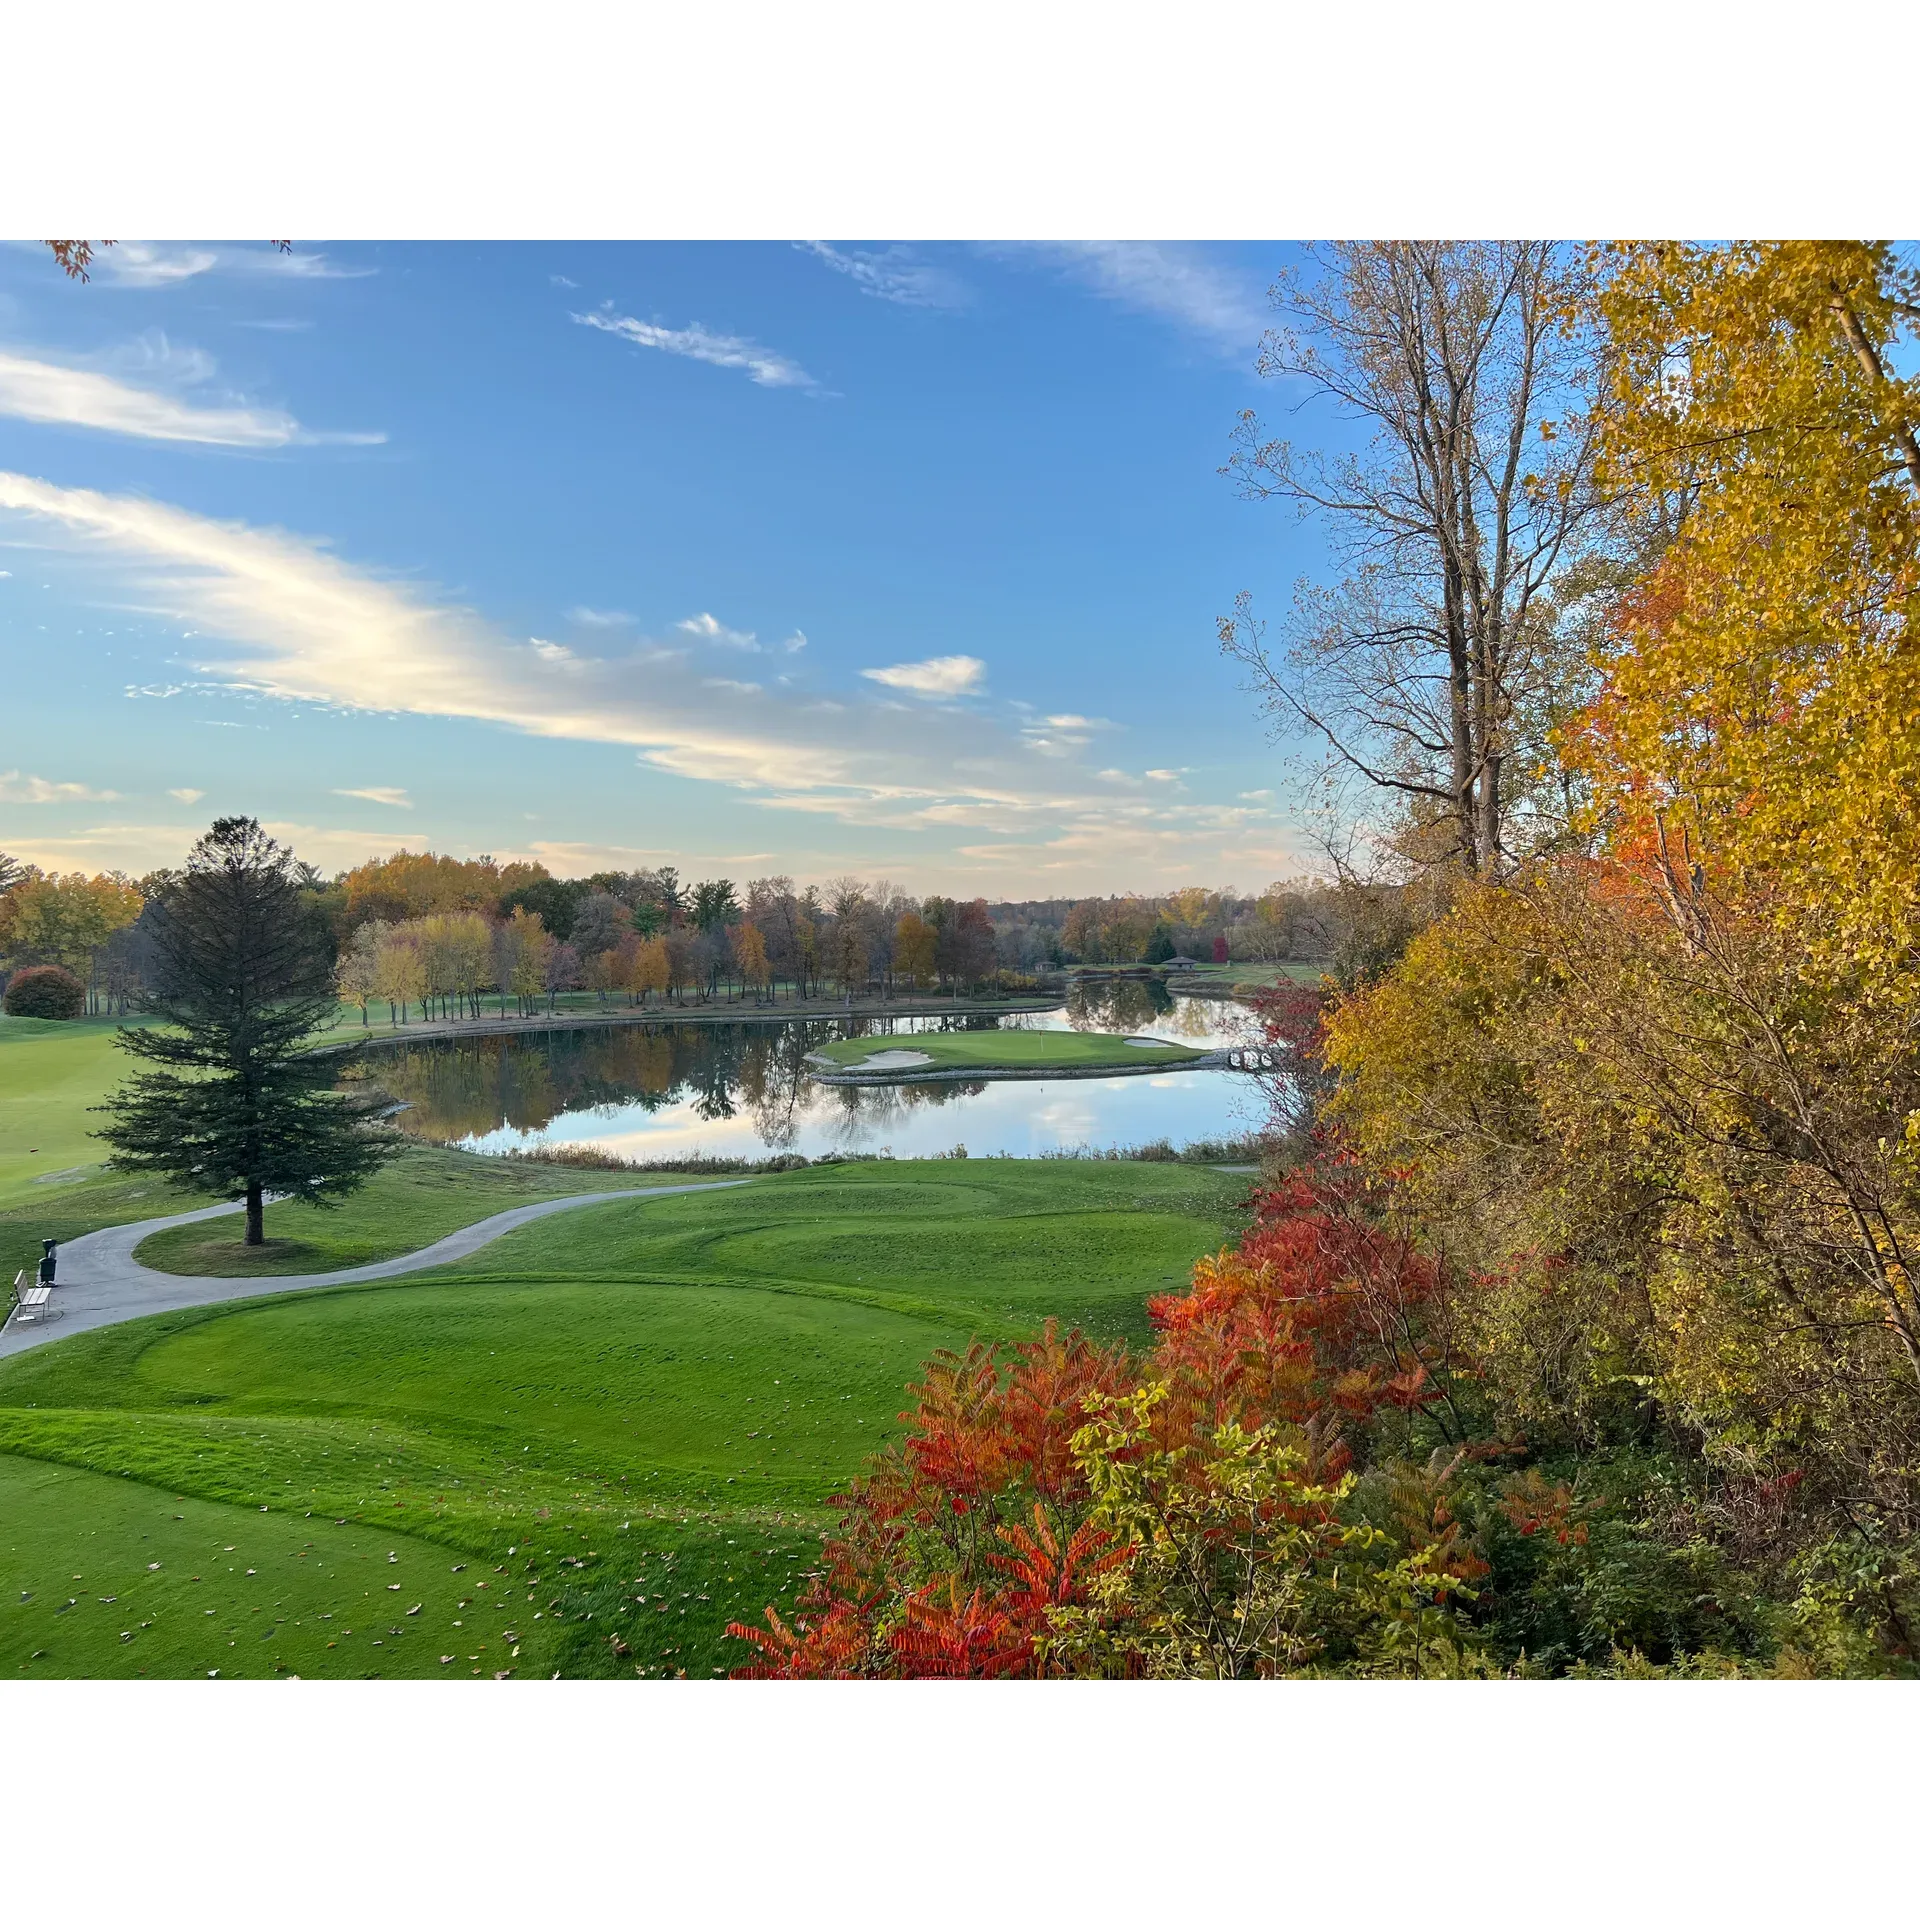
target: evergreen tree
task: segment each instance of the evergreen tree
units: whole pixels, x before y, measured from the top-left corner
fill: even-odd
[[[123,1029],[116,1044],[156,1069],[135,1073],[101,1110],[111,1117],[100,1132],[116,1168],[161,1173],[188,1187],[247,1202],[246,1244],[263,1245],[263,1198],[268,1189],[316,1205],[331,1205],[360,1185],[398,1146],[372,1132],[332,1089],[342,1061],[338,1054],[315,1056],[304,1043],[331,1022],[337,1005],[327,928],[301,891],[307,870],[247,817],[217,820],[191,851],[184,870],[164,876],[148,905],[155,958],[153,978],[137,1005],[166,1024],[150,1029]]]

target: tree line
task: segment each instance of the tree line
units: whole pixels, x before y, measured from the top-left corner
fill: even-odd
[[[844,878],[823,889],[773,875],[749,881],[744,896],[727,877],[686,884],[672,867],[560,880],[538,869],[404,853],[346,872],[322,900],[342,933],[337,975],[341,996],[367,1016],[368,1002],[383,999],[396,1022],[417,1004],[424,1018],[480,1015],[484,997],[497,994],[503,1019],[509,1002],[525,1013],[565,992],[587,991],[642,1007],[732,997],[766,1006],[784,990],[793,1002],[942,989],[957,996],[993,979],[1006,984],[986,903],[938,896],[916,899],[893,887]]]
[[[553,1009],[560,994],[588,992],[639,1007],[728,997],[763,1004],[935,992],[963,996],[988,983],[1019,987],[1036,974],[1078,964],[1155,964],[1181,955],[1209,962],[1315,960],[1335,951],[1351,913],[1345,896],[1317,882],[1278,882],[1256,897],[1200,885],[1154,894],[996,903],[926,895],[851,877],[799,887],[787,876],[686,881],[673,866],[558,879],[541,864],[401,851],[327,878],[296,858],[293,869],[334,949],[340,995],[367,1020],[369,1003],[384,1002],[392,1023],[514,1010]],[[58,988],[48,1010],[126,1014],[155,959],[144,909],[174,876],[53,874],[0,857],[0,965],[15,971],[55,968],[79,984]]]

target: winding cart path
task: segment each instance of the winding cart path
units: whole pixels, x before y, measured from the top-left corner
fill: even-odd
[[[0,1358],[89,1329],[179,1308],[222,1303],[292,1291],[387,1278],[456,1261],[538,1217],[615,1200],[656,1198],[748,1184],[744,1178],[619,1190],[562,1197],[509,1209],[462,1228],[419,1250],[382,1261],[325,1273],[224,1278],[169,1275],[138,1264],[133,1251],[144,1238],[163,1230],[241,1210],[238,1202],[98,1230],[60,1246],[54,1298],[60,1317],[9,1325],[0,1336]]]

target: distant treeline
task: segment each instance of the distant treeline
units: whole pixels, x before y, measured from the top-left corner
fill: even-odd
[[[1174,958],[1268,962],[1324,959],[1340,944],[1338,895],[1319,886],[1275,884],[1257,897],[1193,886],[1170,893],[1001,903],[909,894],[895,885],[850,879],[798,887],[788,876],[687,881],[670,865],[560,879],[538,863],[402,852],[327,878],[308,868],[308,900],[333,939],[342,996],[365,1013],[369,1001],[386,1001],[391,1019],[477,1013],[495,994],[524,1012],[580,990],[641,1005],[729,996],[807,1000],[912,990],[970,993],[985,985],[1018,990],[1043,972],[1078,963],[1152,963]],[[164,876],[48,874],[0,858],[0,968],[56,963],[88,987],[92,1011],[125,1012],[143,977],[142,903]]]

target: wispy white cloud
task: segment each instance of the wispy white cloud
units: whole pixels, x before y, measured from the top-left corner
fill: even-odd
[[[782,641],[762,644],[753,632],[729,628],[708,611],[674,623],[679,630],[713,644],[744,652],[768,654],[775,653],[796,654],[807,646],[806,636],[797,630]]]
[[[549,739],[630,747],[646,765],[684,778],[725,784],[758,806],[911,834],[968,835],[981,846],[1038,849],[1030,858],[972,862],[984,871],[1045,875],[1058,862],[1097,861],[1103,835],[1114,848],[1213,850],[1212,872],[1246,879],[1270,814],[1173,802],[1172,795],[1104,783],[1071,758],[1052,760],[1030,754],[1018,730],[984,708],[939,698],[887,704],[734,686],[704,686],[703,647],[685,657],[643,641],[556,663],[471,610],[357,568],[321,544],[280,531],[212,520],[157,501],[70,488],[0,471],[0,519],[16,542],[52,546],[88,559],[103,592],[180,623],[179,664],[208,695],[312,703],[339,710],[455,717]],[[985,669],[970,655],[871,670],[882,686],[938,696],[976,689]],[[309,859],[374,851],[377,836],[345,829],[301,830],[294,842]],[[139,829],[93,842],[99,864],[151,864],[174,853],[140,854]],[[1114,858],[1101,871],[1153,877]],[[177,689],[164,683],[145,690],[161,698]]]
[[[702,612],[676,623],[678,629],[714,644],[722,645],[744,651],[760,651],[754,632],[731,629],[709,612]]]
[[[595,629],[608,629],[621,627],[632,623],[633,615],[620,610],[603,610],[581,605],[569,609],[566,617],[576,624]]]
[[[42,804],[87,801],[114,801],[121,796],[109,790],[97,790],[80,783],[49,781],[36,775],[27,775],[15,770],[0,774],[0,802],[23,804]]]
[[[908,248],[896,245],[877,251],[839,249],[823,241],[794,242],[799,251],[808,253],[851,281],[865,295],[899,305],[951,310],[971,303],[971,291],[959,278],[944,269],[918,261]]]
[[[350,266],[330,259],[324,252],[297,245],[290,254],[266,243],[255,245],[124,241],[95,252],[90,270],[107,284],[139,289],[163,288],[189,282],[210,273],[274,276],[290,280],[323,280],[367,277],[378,270],[368,266]]]
[[[653,866],[686,859],[685,845],[669,847],[644,847],[613,843],[573,841],[535,840],[528,849],[560,877],[584,877],[593,873],[642,865]],[[700,854],[702,867],[755,866],[775,861],[779,856],[770,850]]]
[[[1092,734],[1114,730],[1115,723],[1110,720],[1073,713],[1061,713],[1023,722],[1022,732],[1029,749],[1051,756],[1070,757],[1080,754],[1089,743]],[[1104,779],[1115,770],[1096,776]]]
[[[351,789],[332,789],[333,793],[340,797],[355,798],[385,806],[411,810],[413,804],[406,789],[392,786],[375,786]]]
[[[139,438],[237,448],[267,449],[299,444],[381,444],[386,435],[378,433],[312,433],[286,412],[249,406],[201,406],[175,393],[136,385],[91,369],[0,352],[0,414],[41,424],[77,426]],[[202,354],[174,355],[146,363],[165,367],[185,381],[201,381],[211,372],[211,363]]]
[[[205,790],[191,787],[181,787],[167,790],[170,797],[184,805],[193,805],[205,797]]]
[[[1268,324],[1263,285],[1256,276],[1213,256],[1199,244],[1126,241],[1089,241],[997,250],[1002,257],[1050,262],[1097,296],[1173,324],[1224,351],[1250,354]]]
[[[819,389],[819,383],[795,361],[744,336],[711,332],[697,322],[680,330],[603,311],[569,316],[577,323],[598,329],[643,346],[720,367],[745,371],[754,383],[771,388]]]
[[[578,290],[580,283],[564,275],[554,274],[549,276],[550,284],[556,287],[569,290]]]
[[[861,670],[862,677],[893,688],[931,696],[953,696],[977,691],[987,671],[984,662],[972,656],[951,655],[931,658],[920,662]]]

